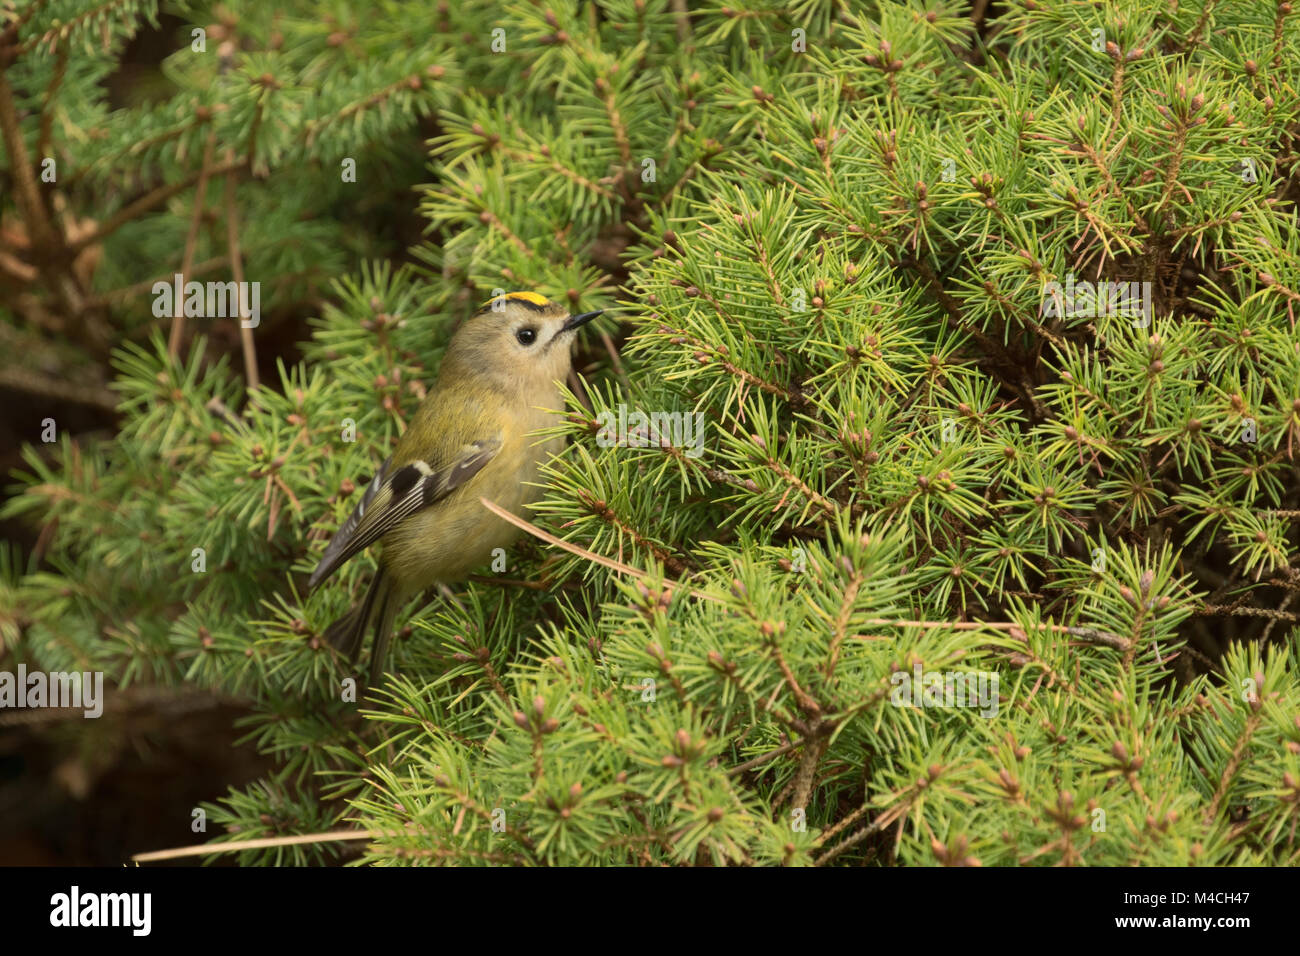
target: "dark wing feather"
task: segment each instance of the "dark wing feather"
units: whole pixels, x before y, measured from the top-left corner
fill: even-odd
[[[349,543],[354,537],[357,528],[384,484],[391,462],[391,456],[384,461],[367,487],[360,501],[332,538],[318,566],[312,574],[307,584],[310,591],[326,579],[354,553],[343,554]]]
[[[309,589],[313,589],[353,556],[378,540],[404,520],[435,503],[477,474],[500,449],[501,439],[475,441],[464,448],[461,456],[443,469],[435,470],[425,461],[411,462],[388,475],[391,459],[385,462],[356,508],[333,538],[308,582]]]

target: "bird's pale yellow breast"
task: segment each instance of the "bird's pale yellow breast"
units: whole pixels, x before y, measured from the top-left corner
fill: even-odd
[[[503,443],[498,453],[466,484],[432,506],[418,512],[389,532],[383,539],[383,560],[399,583],[414,592],[434,581],[456,582],[492,558],[493,549],[507,547],[518,537],[519,529],[484,509],[478,500],[481,496],[526,519],[531,518],[525,507],[539,498],[540,465],[563,448],[563,437],[541,440],[534,432],[556,422],[553,412],[541,407],[518,409],[507,415],[496,409],[490,410],[464,396],[459,401],[446,394],[447,402],[434,402],[429,409],[435,431],[445,436],[455,435],[453,447],[469,441],[499,437]],[[557,391],[549,400],[553,408],[563,405]],[[459,408],[463,415],[454,415],[450,410]],[[453,393],[460,390],[454,386],[446,390]]]

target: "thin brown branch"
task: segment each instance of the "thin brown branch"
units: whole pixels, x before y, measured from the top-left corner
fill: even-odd
[[[845,851],[862,842],[870,836],[893,824],[902,815],[899,811],[900,807],[883,814],[870,824],[845,839],[830,849],[816,860],[815,865],[823,866]],[[902,805],[901,810],[905,811],[910,807],[910,803]]]
[[[17,113],[14,94],[3,69],[0,69],[0,135],[10,160],[10,170],[14,181],[15,197],[26,224],[28,237],[38,258],[47,258],[62,245],[62,239],[55,229],[44,203],[26,147]]]
[[[1266,608],[1244,607],[1239,607],[1228,605],[1208,605],[1194,612],[1199,616],[1235,616],[1268,618],[1273,620],[1296,621],[1300,620],[1300,616],[1294,613]]]
[[[176,183],[158,187],[120,210],[107,221],[72,244],[72,252],[78,252],[90,245],[101,241],[109,235],[146,212],[196,184],[205,173],[201,170]],[[239,171],[246,167],[246,160],[241,159],[208,170],[206,174],[212,178]]]
[[[164,275],[159,276],[128,286],[106,291],[87,300],[88,307],[104,307],[121,304],[139,296],[149,294],[158,282],[173,283],[175,274],[173,270]],[[229,267],[227,256],[217,256],[195,264],[185,273],[187,280],[198,276],[210,274]]]
[[[53,100],[66,75],[69,54],[66,47],[60,47],[53,76],[43,98],[37,149],[38,155],[43,158],[51,157],[51,149],[53,118]]]
[[[1228,788],[1240,767],[1247,746],[1263,719],[1262,711],[1251,715],[1247,720],[1241,735],[1236,742],[1232,753],[1225,766],[1211,803],[1204,816],[1206,823],[1212,822],[1217,815]]]
[[[210,855],[276,847],[376,839],[389,834],[379,830],[342,830],[322,833],[252,839],[219,843],[203,844],[135,854],[131,857],[133,862],[154,862],[185,857]]]
[[[113,392],[102,386],[82,383],[68,378],[55,378],[44,375],[33,368],[16,365],[0,366],[0,386],[46,399],[67,400],[103,409],[110,412],[116,409],[118,398]]]
[[[210,167],[215,145],[215,133],[210,133],[206,143],[195,194],[193,212],[184,248],[181,267],[182,284],[191,276],[193,269],[193,260],[206,199],[206,191]],[[174,358],[179,355],[184,326],[184,305],[181,296],[176,296],[175,309],[168,340],[168,354]]]
[[[805,741],[803,753],[796,773],[794,790],[791,806],[796,809],[807,809],[816,777],[816,770],[829,745],[829,736],[825,731],[829,724],[820,721],[813,727],[814,739]]]
[[[225,210],[227,230],[228,253],[233,278],[238,290],[245,287],[243,266],[238,237],[238,213],[237,209],[234,171],[226,173],[225,190]],[[247,390],[252,391],[259,387],[256,350],[251,327],[245,326],[243,310],[244,294],[237,293],[240,335],[244,360]]]
[[[484,497],[480,497],[480,503],[495,515],[545,542],[614,571],[633,577],[642,578],[648,577],[647,573],[560,539],[544,531],[533,524],[517,516]],[[664,581],[664,587],[670,591],[678,587],[683,587],[691,596],[716,603],[723,603],[721,599],[697,590],[691,589],[672,581]]]
[[[21,56],[42,45],[48,45],[51,53],[60,45],[60,41],[71,35],[73,29],[81,24],[105,19],[109,11],[116,7],[125,7],[129,0],[106,0],[108,1],[73,18],[66,22],[62,22],[47,32],[29,39],[18,48],[17,53]]]
[[[874,618],[863,622],[871,626],[915,627],[925,629],[945,628],[955,630],[970,630],[989,629],[1007,631],[1023,629],[1023,625],[1012,622],[999,622],[979,621],[965,622],[910,620],[893,620],[882,618]],[[1095,629],[1070,626],[1041,624],[1041,628],[1058,633],[1063,633],[1088,643],[1100,645],[1127,652],[1131,645],[1127,639],[1107,632]],[[852,635],[855,639],[876,640],[876,635]]]
[[[793,742],[792,741],[764,754],[731,768],[725,772],[729,775],[738,775],[762,765],[803,745],[804,741]]]

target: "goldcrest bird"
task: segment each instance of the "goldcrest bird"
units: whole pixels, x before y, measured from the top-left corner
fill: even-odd
[[[542,464],[563,447],[563,437],[541,440],[533,433],[555,423],[555,411],[564,407],[559,385],[570,374],[575,331],[602,312],[575,314],[533,292],[513,292],[489,301],[455,333],[445,354],[438,379],[352,512],[329,543],[307,586],[314,590],[350,558],[377,541],[382,542],[379,569],[362,601],[327,629],[325,637],[351,659],[356,659],[369,623],[376,627],[368,684],[379,682],[395,616],[406,601],[430,586],[459,581],[518,536],[518,529],[481,506],[481,496],[518,515],[541,494],[536,486]]]

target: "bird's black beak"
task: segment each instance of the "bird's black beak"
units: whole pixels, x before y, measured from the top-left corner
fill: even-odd
[[[561,328],[561,332],[565,332],[573,330],[593,320],[597,317],[603,314],[603,310],[596,311],[570,316]]]

